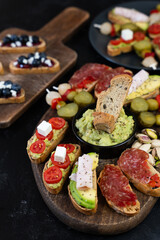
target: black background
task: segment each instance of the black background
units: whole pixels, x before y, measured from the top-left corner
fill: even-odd
[[[117,240],[122,239],[128,239],[132,240],[137,239],[150,239],[154,240],[159,239],[160,229],[159,225],[160,215],[159,199],[151,212],[145,220],[135,228],[128,232],[115,236],[97,236],[79,232],[65,225],[54,216],[47,207],[42,199],[35,182],[29,160],[26,153],[26,144],[32,133],[36,125],[44,113],[48,110],[48,106],[45,101],[45,94],[38,101],[11,126],[6,129],[0,129],[0,240],[9,239],[65,239],[74,239],[78,240],[83,239],[85,240],[90,238],[94,239],[113,239]],[[0,31],[10,27],[17,27],[29,30],[36,30],[40,28],[65,8],[71,6],[77,6],[90,12],[91,16],[89,21],[66,45],[75,50],[78,54],[78,58],[77,63],[74,68],[67,73],[61,80],[63,82],[67,81],[74,71],[87,62],[109,63],[96,53],[90,44],[88,37],[88,31],[91,20],[98,14],[106,8],[113,4],[121,3],[123,1],[112,1],[102,0],[96,1],[74,0],[25,0],[27,1],[0,0]],[[110,65],[114,67],[111,63]]]

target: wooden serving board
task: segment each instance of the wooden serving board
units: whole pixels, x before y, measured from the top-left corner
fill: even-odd
[[[38,31],[31,32],[16,28],[11,28],[7,29],[0,33],[0,40],[7,34],[22,34],[37,35],[43,38],[47,42],[47,47],[46,54],[59,60],[61,69],[57,73],[51,74],[42,74],[14,75],[9,72],[9,63],[14,60],[20,55],[28,55],[23,53],[16,55],[18,54],[0,54],[0,61],[4,64],[5,74],[1,76],[1,80],[11,80],[18,83],[25,89],[26,95],[26,102],[19,104],[6,104],[0,105],[0,128],[4,128],[8,127],[31,106],[31,105],[36,100],[44,93],[46,88],[50,87],[54,83],[69,69],[75,64],[77,57],[77,53],[64,45],[63,43],[73,35],[77,31],[79,27],[87,21],[89,17],[89,13],[80,9],[73,7],[69,7],[71,8],[67,8]]]
[[[98,190],[98,208],[96,214],[89,216],[84,215],[76,210],[73,206],[68,196],[67,187],[69,183],[69,178],[65,183],[61,192],[57,195],[53,195],[49,193],[46,189],[43,184],[42,178],[42,174],[44,163],[38,165],[33,163],[31,163],[35,179],[39,190],[45,202],[54,215],[64,223],[74,229],[84,232],[95,234],[105,234],[112,235],[117,234],[128,231],[136,226],[145,219],[158,199],[154,197],[148,196],[140,192],[134,188],[135,193],[136,193],[141,206],[140,212],[136,216],[130,217],[124,216],[115,212],[115,211],[108,207],[106,202],[99,189]],[[71,125],[63,140],[63,143],[77,143],[76,139],[73,134],[72,130]],[[110,163],[116,163],[116,159],[100,159],[98,168],[97,169],[97,176],[103,168],[105,164]],[[40,122],[45,119],[47,121],[52,117],[57,116],[55,111],[50,108],[45,114],[40,121]]]

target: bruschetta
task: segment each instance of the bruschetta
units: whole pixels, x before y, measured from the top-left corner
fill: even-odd
[[[61,190],[68,176],[72,166],[78,158],[80,156],[81,150],[80,146],[77,144],[61,144],[57,146],[65,147],[66,149],[65,161],[63,163],[55,160],[55,151],[52,152],[49,161],[46,162],[43,171],[42,176],[44,185],[47,190],[52,194],[58,194]],[[59,178],[56,178],[57,175],[56,174],[58,173]]]
[[[45,161],[46,159],[57,145],[60,143],[64,136],[66,131],[68,128],[68,122],[66,121],[62,118],[56,117],[52,117],[48,122],[44,121],[44,125],[42,121],[41,124],[41,128],[42,132],[38,131],[39,124],[33,136],[28,140],[27,145],[27,152],[30,159],[33,163],[41,163]],[[43,130],[44,128],[44,132],[43,134]],[[45,132],[48,131],[47,133]]]

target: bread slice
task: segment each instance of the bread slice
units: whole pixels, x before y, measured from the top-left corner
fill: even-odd
[[[40,67],[24,68],[19,68],[15,66],[14,65],[14,61],[12,61],[9,65],[10,72],[14,74],[37,74],[48,73],[52,73],[56,72],[60,70],[60,64],[58,60],[54,58],[47,56],[47,60],[48,59],[52,60],[55,64],[51,67],[48,67],[44,66]]]
[[[20,94],[16,97],[12,97],[4,98],[0,97],[0,104],[16,103],[23,103],[25,100],[25,91],[22,87],[21,90]]]
[[[38,164],[44,162],[49,155],[53,150],[61,141],[63,139],[67,129],[68,129],[68,122],[65,122],[65,123],[64,127],[59,130],[55,130],[53,129],[53,133],[55,132],[54,131],[59,131],[59,133],[55,140],[54,138],[54,133],[53,136],[53,138],[51,140],[49,145],[47,145],[43,153],[39,154],[35,156],[35,154],[31,152],[30,147],[35,140],[38,140],[36,136],[36,134],[35,134],[28,140],[27,145],[27,152],[30,159],[32,163],[34,163]]]
[[[131,21],[131,20],[125,17],[118,15],[114,13],[114,9],[110,10],[112,11],[109,11],[108,15],[108,19],[113,23],[116,23],[122,25],[128,23],[132,22]]]
[[[0,61],[0,74],[3,75],[4,73],[4,69],[2,63]]]
[[[109,199],[106,195],[104,196],[109,206],[112,208],[117,212],[127,216],[133,216],[139,213],[140,209],[140,203],[137,199],[136,201],[136,205],[129,205],[128,207],[128,205],[124,207],[116,206],[115,203],[110,200]],[[105,169],[103,169],[100,173],[98,180],[98,184],[101,190],[101,180],[103,177]],[[124,177],[125,177],[121,171],[119,167],[112,164],[107,164],[116,168],[122,173],[124,179]],[[133,191],[131,187],[128,182],[127,188],[128,187],[131,191],[132,193]],[[111,182],[112,184],[112,179]]]
[[[42,177],[45,188],[52,194],[57,194],[61,191],[64,184],[70,172],[71,168],[80,155],[81,154],[81,150],[80,145],[76,144],[72,144],[75,146],[75,152],[70,154],[72,154],[73,155],[74,153],[74,157],[71,162],[65,173],[65,174],[61,182],[61,185],[55,188],[53,188],[50,186],[51,185],[47,183],[44,178],[44,172],[48,169],[48,165],[49,161],[46,162],[43,170]],[[68,154],[69,157],[71,155],[69,154]],[[53,164],[52,165],[53,167]]]
[[[132,81],[132,77],[126,74],[122,74],[116,76],[112,78],[110,85],[110,88],[107,89],[107,91],[103,91],[99,96],[97,101],[96,110],[97,113],[94,114],[94,119],[93,123],[96,129],[101,130],[107,131],[110,133],[114,130],[115,124],[122,108],[129,90]]]
[[[72,203],[75,208],[80,212],[86,215],[91,215],[95,213],[96,213],[98,205],[98,199],[96,195],[96,201],[95,208],[93,209],[88,209],[79,205],[75,200],[72,195],[70,189],[69,184],[68,186],[68,193]],[[95,169],[93,170],[92,171],[93,186],[93,190],[94,188],[97,192],[97,180],[96,173],[96,169]]]
[[[116,56],[122,54],[120,53],[124,53],[131,52],[133,49],[133,45],[131,44],[125,44],[125,46],[121,46],[121,45],[116,47],[109,42],[107,46],[107,51],[108,55],[112,56]]]
[[[7,53],[25,53],[40,52],[44,52],[46,49],[46,42],[41,38],[39,38],[40,42],[40,44],[29,47],[27,46],[16,47],[0,46],[0,53],[4,54]]]

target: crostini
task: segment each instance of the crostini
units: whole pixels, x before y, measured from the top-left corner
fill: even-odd
[[[48,191],[52,194],[58,194],[61,190],[69,174],[70,170],[72,166],[78,158],[80,156],[81,150],[80,146],[77,144],[61,144],[57,146],[56,151],[53,151],[49,160],[49,161],[46,162],[43,170],[42,177],[44,185]],[[60,148],[61,153],[63,150],[63,148],[66,148],[66,152],[64,154],[64,162],[60,162],[61,159],[58,158],[58,162],[57,159],[55,157],[56,152],[58,148],[59,146]],[[58,179],[57,177],[57,173],[59,177]]]
[[[94,214],[97,210],[98,203],[97,192],[97,191],[96,168],[98,164],[98,155],[95,153],[88,153],[90,154],[85,154],[80,157],[79,158],[73,169],[72,173],[70,177],[70,182],[68,188],[68,190],[69,196],[74,207],[80,212],[84,214],[89,215]]]
[[[35,51],[41,52],[45,51],[46,47],[46,45],[45,41],[41,38],[35,35],[34,36],[26,35],[7,34],[0,42],[0,53],[24,53],[37,52]]]
[[[60,142],[63,138],[67,129],[68,129],[68,122],[66,121],[62,118],[56,117],[52,117],[48,122],[44,121],[41,122],[38,126],[33,136],[28,140],[27,145],[27,152],[30,159],[33,163],[40,163],[44,162],[49,155],[53,150]]]
[[[21,103],[25,101],[25,91],[20,85],[9,80],[5,81],[0,81],[0,104],[15,103]]]
[[[133,191],[130,185],[128,180],[122,172],[119,167],[112,164],[107,164],[104,168],[100,173],[98,180],[98,184],[102,193],[102,194],[105,198],[109,206],[115,210],[117,212],[127,216],[133,216],[139,213],[140,209],[140,204],[135,193]]]
[[[60,64],[58,60],[54,58],[47,56],[46,55],[43,51],[43,53],[36,52],[34,53],[30,53],[27,57],[25,56],[20,56],[17,60],[10,62],[9,67],[11,73],[16,74],[27,74],[48,73],[52,73],[56,72],[60,70]]]
[[[140,149],[131,148],[129,149],[128,149],[123,152],[118,160],[118,165],[122,171],[138,190],[148,195],[150,195],[156,197],[160,197],[160,173],[150,164],[148,160],[150,155],[146,152]]]

